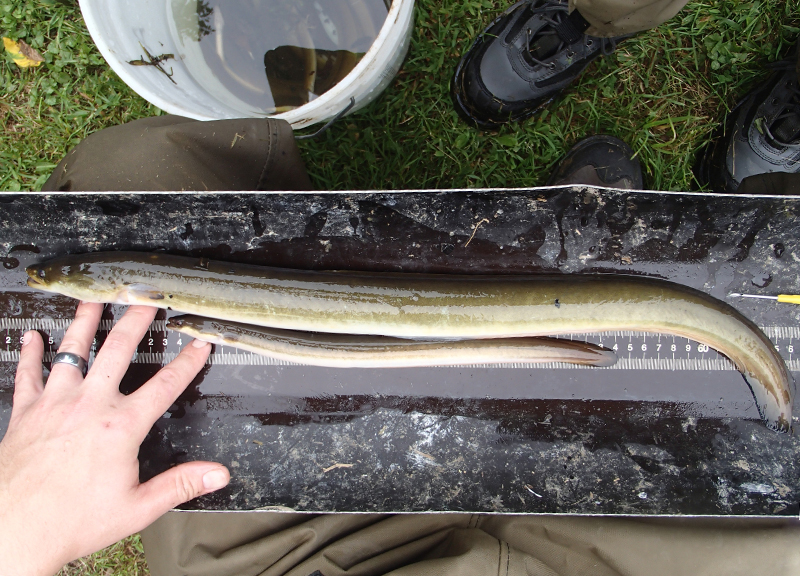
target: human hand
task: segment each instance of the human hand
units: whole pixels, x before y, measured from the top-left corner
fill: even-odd
[[[182,350],[179,356],[129,397],[119,393],[119,384],[138,345],[155,316],[156,308],[132,306],[110,332],[85,379],[76,367],[61,363],[54,365],[44,388],[42,364],[44,346],[40,335],[34,331],[25,333],[15,383],[13,406],[7,433],[0,444],[0,572],[3,576],[55,574],[65,563],[107,546],[147,526],[170,509],[193,498],[224,487],[231,477],[224,466],[206,461],[181,464],[140,485],[139,480],[138,449],[154,422],[164,413],[204,365],[211,345],[196,340]],[[101,304],[81,303],[59,349],[87,358],[104,308]]]

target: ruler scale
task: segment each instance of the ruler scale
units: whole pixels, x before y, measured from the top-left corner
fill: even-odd
[[[479,368],[491,367],[517,369],[624,370],[681,371],[736,371],[734,365],[725,357],[706,345],[681,337],[661,334],[626,331],[611,331],[602,333],[565,335],[560,338],[594,343],[614,350],[619,358],[616,364],[606,368],[587,367],[563,363],[516,363],[493,365],[465,363],[464,367]],[[51,361],[66,330],[73,319],[0,318],[0,362],[18,362],[22,333],[33,329],[41,331],[45,338],[44,362]],[[170,362],[190,339],[186,335],[166,330],[166,320],[155,320],[132,359],[133,363],[162,365]],[[767,326],[761,328],[771,340],[791,371],[800,373],[800,347],[795,353],[795,347],[800,345],[800,327]],[[208,364],[235,365],[293,365],[293,363],[245,352],[231,347],[216,346],[214,352],[209,358]],[[101,337],[113,328],[114,320],[102,320],[98,333]]]

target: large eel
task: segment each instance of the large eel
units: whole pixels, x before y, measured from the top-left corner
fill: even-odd
[[[785,364],[761,330],[729,305],[696,290],[661,280],[615,275],[568,275],[484,276],[389,273],[303,271],[228,263],[156,253],[112,252],[67,256],[27,268],[30,286],[88,301],[142,304],[231,321],[291,330],[348,334],[373,334],[403,338],[460,339],[547,336],[619,330],[672,334],[705,343],[730,358],[744,376],[754,396],[759,413],[769,428],[784,432],[791,431],[793,383]]]
[[[300,332],[218,320],[191,315],[171,317],[166,327],[204,341],[231,346],[255,353],[293,362],[319,366],[349,368],[446,366],[474,364],[528,363],[560,362],[593,366],[611,366],[617,361],[615,352],[591,344],[546,338],[519,338],[452,340],[411,340],[382,336]]]

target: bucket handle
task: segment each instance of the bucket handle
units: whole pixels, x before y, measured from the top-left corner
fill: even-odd
[[[302,140],[315,138],[321,135],[325,132],[337,121],[354,107],[355,103],[355,98],[351,97],[350,102],[345,108],[338,113],[320,129],[316,133],[305,135],[295,136],[295,140]]]

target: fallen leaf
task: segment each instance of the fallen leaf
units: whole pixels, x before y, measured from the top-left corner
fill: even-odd
[[[5,49],[12,56],[14,63],[21,67],[39,66],[44,60],[40,53],[22,40],[16,41],[6,37],[2,37]]]
[[[23,41],[21,39],[18,43],[20,51],[24,57],[33,62],[37,65],[44,61],[44,59],[40,53],[32,47]]]

